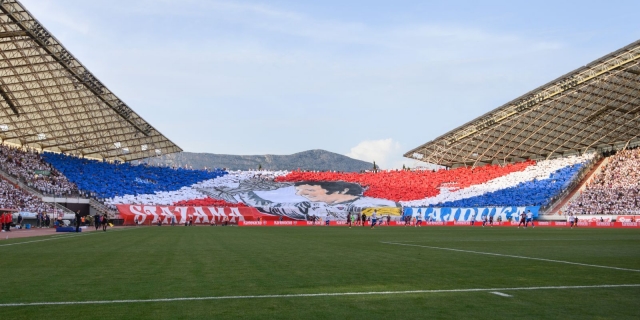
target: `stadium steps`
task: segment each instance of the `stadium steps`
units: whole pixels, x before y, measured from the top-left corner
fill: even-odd
[[[102,203],[92,198],[90,198],[90,206],[92,210],[101,214],[107,214],[111,219],[114,214],[109,208]]]
[[[42,200],[46,196],[39,191],[30,187],[18,179],[1,169],[0,170],[0,177],[14,184],[17,187],[23,190],[36,196]],[[73,211],[57,203],[53,203],[56,209],[60,210],[64,213],[69,214],[75,214]]]
[[[601,157],[573,190],[564,197],[558,201],[548,210],[546,214],[553,215],[558,214],[565,211],[566,206],[572,201],[580,195],[580,194],[593,179],[601,172],[603,167],[609,162],[610,157]]]

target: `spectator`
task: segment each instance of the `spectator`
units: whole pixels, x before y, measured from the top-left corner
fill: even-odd
[[[77,187],[51,165],[44,160],[41,155],[34,150],[25,150],[18,148],[14,148],[4,145],[0,145],[0,168],[16,178],[24,182],[30,187],[40,191],[45,194],[60,196],[67,196],[77,192]]]
[[[603,167],[601,172],[588,184],[586,188],[576,199],[571,202],[567,208],[567,213],[571,215],[584,214],[635,214],[639,213],[640,201],[640,149],[634,149],[632,150],[624,150],[616,153],[609,158],[609,162]]]
[[[53,211],[53,207],[51,204],[45,203],[37,197],[19,188],[8,181],[0,179],[0,208],[6,208],[15,209],[21,212],[29,212],[39,214]]]

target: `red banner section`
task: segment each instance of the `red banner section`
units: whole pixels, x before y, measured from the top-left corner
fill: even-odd
[[[304,221],[271,221],[267,220],[259,221],[245,221],[238,222],[238,226],[348,226],[347,221],[329,221],[328,225],[325,221],[320,222]],[[577,228],[583,227],[590,228],[640,228],[640,222],[578,222]],[[467,226],[482,227],[482,222],[476,222],[472,225],[471,222],[424,222],[420,225],[424,227],[431,226]],[[535,227],[571,227],[568,222],[540,221],[535,221]],[[488,223],[484,227],[496,226],[497,227],[515,227],[519,226],[519,222],[494,222],[492,225]],[[378,223],[377,226],[405,226],[405,223],[400,221],[392,221],[388,223],[385,220],[382,224]],[[370,226],[370,222],[366,222],[364,226]],[[407,226],[415,226],[412,223]],[[357,227],[355,224],[351,226]]]
[[[626,215],[624,216],[617,216],[616,218],[616,222],[638,222],[638,221],[640,218],[640,216],[630,215]]]
[[[195,207],[191,206],[187,207],[165,206],[127,205],[118,205],[117,208],[123,220],[125,225],[139,224],[156,224],[161,221],[164,224],[170,224],[173,220],[177,224],[184,224],[189,222],[193,217],[193,224],[210,224],[214,222],[218,224],[226,222],[233,224],[245,221],[274,221],[279,220],[279,216],[264,214],[254,208],[246,207],[232,208],[234,207]],[[284,220],[289,220],[289,218],[284,217]]]
[[[124,225],[143,224],[170,224],[173,220],[177,224],[184,224],[193,219],[193,224],[220,224],[227,223],[245,226],[348,226],[346,221],[319,221],[297,221],[284,216],[280,222],[280,216],[265,214],[252,207],[236,207],[160,206],[130,205],[118,205],[117,208]],[[640,222],[635,222],[635,217],[629,216],[622,220],[620,215],[618,222],[605,222],[579,221],[576,227],[599,228],[640,228]],[[482,222],[477,221],[473,224],[469,221],[460,221],[446,222],[441,221],[437,222],[422,222],[421,226],[482,226]],[[570,222],[548,221],[535,221],[535,227],[570,227]],[[378,226],[406,226],[404,221],[389,221],[378,219]],[[518,226],[519,222],[494,222],[492,225],[497,227]],[[369,226],[371,222],[366,222],[364,226]],[[485,226],[491,226],[488,222]],[[415,224],[407,224],[411,227]]]

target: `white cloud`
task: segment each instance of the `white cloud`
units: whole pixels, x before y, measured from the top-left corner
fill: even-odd
[[[386,139],[378,140],[369,140],[363,141],[354,147],[353,146],[347,156],[352,158],[370,162],[375,161],[378,166],[383,169],[389,169],[395,165],[394,161],[398,154],[401,154],[401,147],[399,143],[390,138]]]
[[[382,169],[388,170],[391,169],[400,169],[404,167],[412,168],[421,167],[432,169],[437,169],[439,166],[403,157],[404,149],[402,145],[390,138],[386,139],[361,141],[357,146],[351,148],[349,153],[345,154],[349,157],[369,162],[375,161],[378,166]]]

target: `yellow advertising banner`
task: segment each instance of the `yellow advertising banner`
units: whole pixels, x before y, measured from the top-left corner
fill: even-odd
[[[362,210],[362,214],[363,213],[367,216],[371,216],[374,210],[378,211],[377,212],[377,216],[379,217],[388,215],[393,216],[401,216],[402,214],[402,208],[398,207],[380,207],[376,208],[366,208]]]

